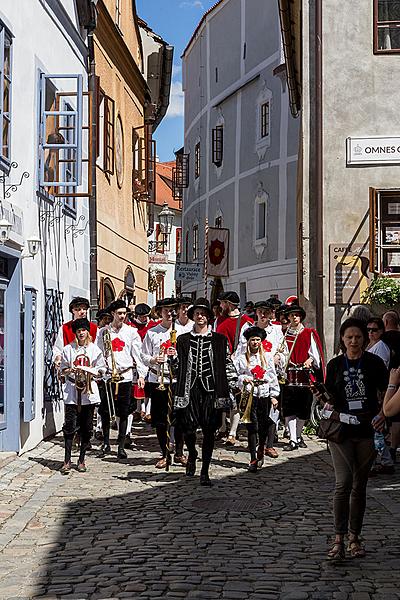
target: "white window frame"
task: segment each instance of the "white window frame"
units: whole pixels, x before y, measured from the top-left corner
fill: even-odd
[[[264,158],[266,151],[271,146],[271,123],[273,107],[273,95],[271,90],[267,88],[265,80],[263,82],[263,86],[257,97],[256,106],[256,116],[255,149],[259,159],[260,160]],[[262,106],[267,103],[269,104],[269,113],[268,134],[262,138],[261,131]]]
[[[199,224],[197,220],[193,225],[192,230],[192,262],[197,262],[199,259]]]
[[[260,182],[258,188],[254,203],[254,214],[253,237],[253,246],[257,256],[261,256],[265,249],[268,243],[268,212],[269,194],[264,190],[262,182]],[[259,215],[260,217],[260,208],[263,204],[265,207],[265,221],[264,225],[265,229],[265,235],[261,238],[257,238],[260,224]]]
[[[8,125],[8,138],[7,142],[8,152],[8,156],[3,155],[3,139],[1,137],[0,148],[0,169],[6,172],[9,172],[11,161],[11,138],[12,116],[12,88],[13,84],[12,79],[13,55],[13,36],[4,23],[0,19],[0,117],[0,128],[1,136],[3,135],[3,121],[7,121]],[[4,53],[6,38],[9,42],[10,46],[10,71],[7,77],[9,84],[9,110],[6,114],[4,111],[4,81],[6,77],[4,71]]]

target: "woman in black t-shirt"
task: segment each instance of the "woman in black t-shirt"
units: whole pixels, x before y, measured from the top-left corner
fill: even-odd
[[[384,424],[384,417],[381,411],[380,394],[386,390],[388,382],[388,372],[381,358],[365,351],[368,340],[368,334],[365,323],[357,319],[349,318],[341,325],[340,338],[342,353],[328,362],[325,385],[332,398],[332,409],[341,413],[356,416],[361,424],[356,425],[342,424],[344,437],[341,443],[328,441],[333,462],[336,482],[334,496],[334,519],[336,536],[334,545],[328,554],[328,559],[332,560],[344,558],[344,535],[349,534],[348,550],[353,557],[363,557],[366,553],[359,540],[366,504],[366,489],[369,472],[376,454],[374,444],[374,429],[381,430]]]

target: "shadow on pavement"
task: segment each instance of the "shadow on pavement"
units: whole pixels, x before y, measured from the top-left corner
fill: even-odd
[[[48,509],[62,511],[56,542],[52,544],[37,576],[36,598],[130,598],[134,600],[200,598],[211,600],[215,598],[254,600],[297,598],[327,599],[352,597],[353,592],[366,592],[372,598],[391,598],[388,589],[395,586],[396,572],[400,566],[397,523],[393,523],[393,518],[373,496],[369,497],[364,533],[369,551],[365,560],[349,559],[339,566],[326,563],[325,557],[332,532],[331,498],[334,480],[326,449],[311,454],[293,452],[285,463],[269,461],[267,466],[255,474],[249,474],[235,462],[236,473],[229,472],[225,467],[232,468],[231,461],[214,461],[211,474],[215,485],[210,489],[199,486],[199,477],[186,478],[182,468],[172,467],[169,473],[138,469],[130,470],[130,466],[148,465],[150,460],[132,457],[127,461],[128,471],[122,469],[110,475],[110,464],[106,473],[94,458],[89,463],[90,471],[82,477],[74,474],[69,481],[72,495],[79,498],[59,505],[56,495]],[[399,478],[373,480],[372,487],[377,490],[400,479]],[[97,485],[99,497],[88,497]],[[136,482],[140,490],[129,489]],[[127,492],[119,493],[123,484]]]

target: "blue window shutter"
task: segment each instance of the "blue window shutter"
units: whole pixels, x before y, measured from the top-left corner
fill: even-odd
[[[32,288],[25,288],[24,301],[24,375],[23,397],[24,399],[23,412],[23,416],[24,422],[28,422],[34,419],[35,415],[35,393],[36,351],[36,319],[37,291]]]

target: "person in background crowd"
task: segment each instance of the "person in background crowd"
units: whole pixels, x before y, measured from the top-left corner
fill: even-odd
[[[253,301],[249,301],[245,303],[244,308],[244,314],[254,320],[255,318],[255,308],[254,303]]]
[[[220,295],[220,302],[222,314],[214,326],[217,332],[227,337],[229,350],[232,355],[235,351],[239,342],[240,332],[243,326],[247,322],[253,325],[253,319],[246,315],[241,315],[239,310],[240,300],[238,294],[233,291],[228,291]],[[233,446],[236,444],[236,437],[240,419],[240,415],[236,403],[236,399],[232,394],[231,399],[232,407],[230,413],[230,429],[226,444]]]
[[[354,318],[349,318],[340,327],[340,342],[342,353],[328,362],[325,385],[332,399],[326,408],[335,411],[341,422],[343,441],[339,442],[328,441],[330,451],[334,467],[336,481],[333,505],[335,529],[335,541],[327,556],[328,560],[336,560],[345,558],[344,537],[348,534],[348,551],[352,557],[361,558],[365,556],[366,552],[360,541],[362,527],[366,504],[366,490],[369,472],[376,454],[374,443],[374,430],[381,431],[385,423],[385,419],[381,409],[380,394],[386,390],[388,383],[388,373],[382,359],[364,350],[369,340],[365,322]],[[359,424],[348,424],[350,416],[357,417]]]
[[[173,389],[174,380],[171,381],[169,363],[176,354],[176,349],[171,346],[171,335],[173,320],[177,302],[175,298],[166,298],[159,301],[157,305],[161,315],[161,322],[147,332],[143,343],[141,355],[143,362],[148,368],[148,386],[151,399],[151,425],[155,429],[162,457],[157,460],[155,467],[159,469],[166,469],[168,457],[168,406],[170,387]],[[184,443],[182,429],[178,426],[174,426],[175,445],[174,464],[185,466],[187,461],[183,453],[183,447]],[[178,340],[180,331],[176,327],[176,332]]]
[[[221,316],[222,312],[219,301],[217,301],[212,304],[213,319],[213,323],[214,322]]]
[[[350,316],[357,319],[361,320],[366,324],[373,315],[368,307],[364,305],[357,305],[352,308]]]
[[[77,468],[78,472],[86,472],[85,457],[92,433],[94,412],[95,406],[100,403],[100,399],[97,384],[93,377],[93,371],[99,375],[101,371],[105,371],[106,367],[104,357],[100,349],[93,343],[90,333],[90,322],[85,318],[78,318],[73,321],[71,328],[75,336],[75,340],[63,347],[60,366],[61,372],[65,380],[63,387],[63,396],[65,407],[65,415],[63,429],[65,444],[65,460],[60,472],[65,476],[71,471],[71,458],[73,439],[78,427],[80,432],[80,450]],[[83,371],[89,367],[92,371]]]
[[[177,315],[176,324],[177,332],[179,329],[179,334],[186,333],[192,330],[194,324],[192,320],[188,316],[188,310],[192,302],[191,298],[187,297],[179,297],[176,299],[177,303],[176,307],[177,311]]]
[[[275,313],[276,318],[278,323],[280,324],[282,329],[282,332],[284,335],[289,325],[289,320],[286,312],[289,307],[289,306],[285,304],[281,304],[280,306],[276,308]]]
[[[154,320],[150,318],[151,312],[151,307],[144,303],[140,303],[135,306],[133,314],[133,318],[126,323],[132,327],[136,328],[142,341],[143,341],[146,334],[149,329],[157,324],[160,320]]]
[[[397,311],[388,311],[383,316],[383,320],[385,331],[381,338],[381,339],[389,348],[391,353],[391,357],[389,365],[390,369],[400,367],[400,341],[399,318]]]
[[[246,329],[243,334],[247,342],[247,346],[240,351],[236,352],[233,360],[238,374],[238,385],[242,395],[247,397],[246,408],[250,403],[250,421],[246,425],[248,432],[248,444],[250,452],[250,463],[248,468],[249,472],[255,472],[263,465],[265,444],[267,448],[272,449],[275,435],[275,423],[269,418],[271,407],[277,408],[280,390],[274,363],[273,354],[264,350],[263,344],[267,336],[266,330],[257,326],[253,326]],[[241,411],[246,412],[243,406]],[[257,447],[257,435],[258,437],[258,450]]]
[[[102,328],[99,332],[97,343],[106,358],[109,380],[100,387],[101,402],[99,410],[102,419],[104,442],[101,454],[103,456],[111,451],[110,444],[110,409],[108,393],[112,395],[117,417],[119,418],[118,434],[118,458],[122,460],[128,458],[125,449],[126,433],[130,431],[134,402],[132,398],[132,383],[137,383],[140,388],[144,388],[147,369],[141,360],[140,354],[141,350],[141,339],[136,329],[125,324],[127,309],[124,300],[116,300],[108,306],[113,318],[110,325]],[[116,375],[121,379],[118,383],[111,381],[115,364]],[[107,337],[110,337],[111,349],[107,346]]]
[[[302,433],[305,422],[310,416],[312,401],[312,394],[307,384],[309,380],[308,370],[312,369],[316,378],[322,380],[324,368],[322,345],[318,333],[312,328],[304,327],[303,322],[306,316],[306,312],[302,307],[293,304],[285,311],[290,323],[285,333],[285,339],[287,346],[288,354],[286,371],[289,382],[282,387],[282,412],[285,419],[285,425],[289,431],[290,439],[288,444],[284,446],[283,451],[292,451],[306,446]],[[296,377],[296,381],[290,381],[291,369]],[[304,381],[297,382],[298,376],[303,377]]]
[[[100,309],[96,314],[96,318],[98,329],[99,329],[111,323],[112,319],[112,316],[107,307],[103,309]]]
[[[392,418],[400,415],[400,367],[390,370],[389,381],[383,403],[383,412],[386,417]]]
[[[371,317],[368,321],[367,325],[367,329],[369,336],[369,342],[367,346],[366,350],[380,357],[388,369],[390,360],[390,350],[386,343],[382,341],[382,337],[385,331],[384,324],[382,319],[377,317]]]
[[[53,349],[53,362],[57,368],[59,367],[64,346],[74,341],[75,339],[75,334],[72,328],[73,321],[79,318],[87,318],[87,313],[89,309],[90,305],[89,301],[83,297],[74,297],[69,304],[69,311],[72,315],[72,320],[64,323],[59,329],[58,334]],[[94,342],[96,338],[98,326],[94,323],[90,323],[90,334]]]
[[[200,476],[200,485],[211,486],[209,475],[209,469],[214,445],[215,433],[220,423],[222,409],[229,404],[229,390],[236,386],[237,375],[228,350],[226,337],[212,331],[209,325],[213,315],[208,301],[204,298],[198,298],[189,309],[188,316],[195,321],[193,330],[178,337],[176,350],[177,354],[177,380],[174,400],[177,422],[184,433],[189,454],[186,467],[186,475],[190,477],[195,476],[197,455],[196,446],[196,431],[200,427],[203,433],[202,452],[202,466]]]

